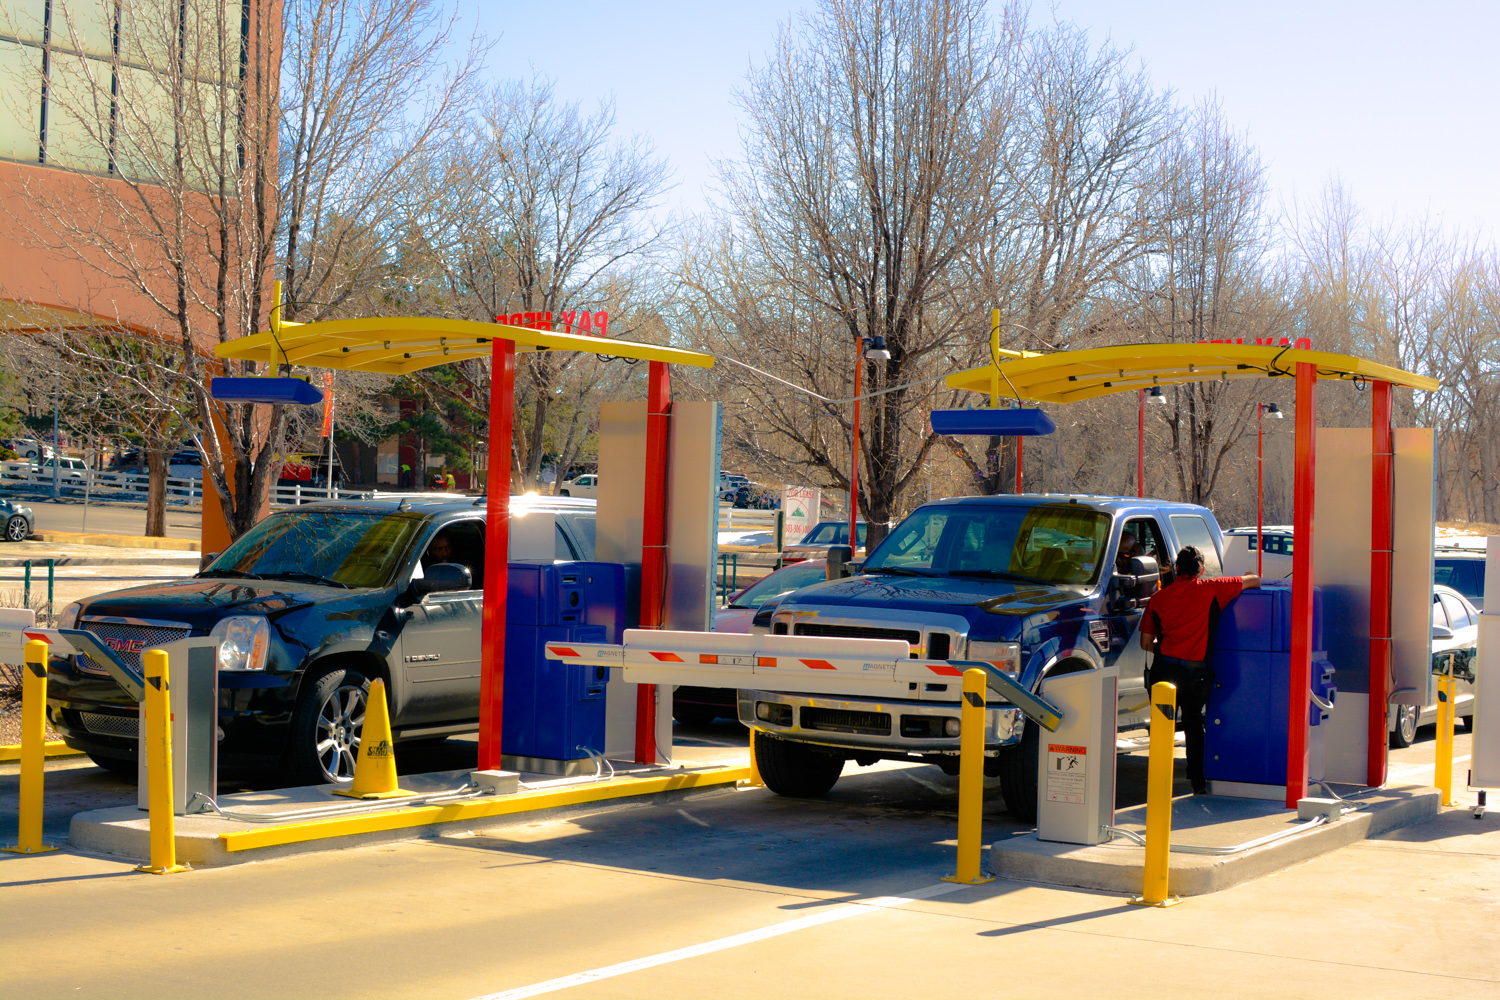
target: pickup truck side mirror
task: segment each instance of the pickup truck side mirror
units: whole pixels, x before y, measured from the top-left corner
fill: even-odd
[[[1156,558],[1149,556],[1136,556],[1131,558],[1128,573],[1116,571],[1113,578],[1119,592],[1119,603],[1124,606],[1120,610],[1127,610],[1141,606],[1157,589],[1160,579],[1160,570]]]
[[[848,546],[833,546],[828,549],[827,558],[827,580],[837,580],[851,575],[853,571],[850,565],[853,554],[852,549]]]
[[[200,557],[199,572],[206,570],[218,557],[222,552],[204,552]]]
[[[464,565],[453,563],[442,563],[426,567],[422,578],[412,580],[408,591],[414,599],[419,600],[428,595],[434,593],[462,591],[472,589],[472,578],[470,570]]]

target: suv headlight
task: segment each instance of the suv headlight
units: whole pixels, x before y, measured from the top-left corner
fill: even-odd
[[[266,665],[269,640],[269,626],[266,618],[257,616],[234,616],[223,619],[211,629],[210,636],[219,640],[218,657],[218,669],[225,671],[263,670]]]
[[[1013,642],[991,642],[970,640],[968,644],[968,659],[989,662],[998,667],[1002,672],[1015,676],[1019,674],[1021,669],[1020,654],[1020,644]]]
[[[81,610],[81,602],[73,602],[66,606],[58,616],[56,627],[60,629],[75,629]]]

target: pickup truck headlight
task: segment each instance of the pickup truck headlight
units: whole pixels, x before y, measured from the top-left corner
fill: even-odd
[[[997,666],[1005,673],[1015,676],[1019,674],[1021,669],[1020,654],[1020,644],[1013,642],[991,642],[969,640],[967,659],[989,662]]]
[[[67,605],[58,616],[56,627],[60,629],[75,629],[81,610],[81,602],[74,602]]]
[[[257,616],[233,616],[220,621],[211,629],[210,636],[219,640],[218,657],[218,669],[226,671],[263,670],[266,665],[269,640],[269,626],[266,618]]]

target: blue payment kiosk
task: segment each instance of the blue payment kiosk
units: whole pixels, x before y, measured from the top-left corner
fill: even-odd
[[[1281,800],[1285,794],[1291,652],[1292,590],[1288,582],[1278,581],[1244,592],[1220,613],[1209,656],[1216,678],[1208,705],[1205,746],[1205,775],[1214,794]],[[1308,742],[1309,780],[1324,777],[1323,746],[1330,710],[1335,697],[1334,669],[1324,650],[1322,593],[1314,587],[1313,646]]]
[[[501,758],[506,769],[570,775],[595,767],[589,750],[602,755],[604,749],[608,668],[547,660],[544,650],[548,642],[620,643],[627,626],[627,568],[621,564],[593,562],[509,563]]]

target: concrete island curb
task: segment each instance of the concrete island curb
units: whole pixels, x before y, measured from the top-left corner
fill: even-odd
[[[47,530],[34,533],[31,538],[43,542],[80,544],[124,548],[171,550],[197,552],[201,551],[201,541],[173,538],[161,538],[126,535],[68,532]]]

